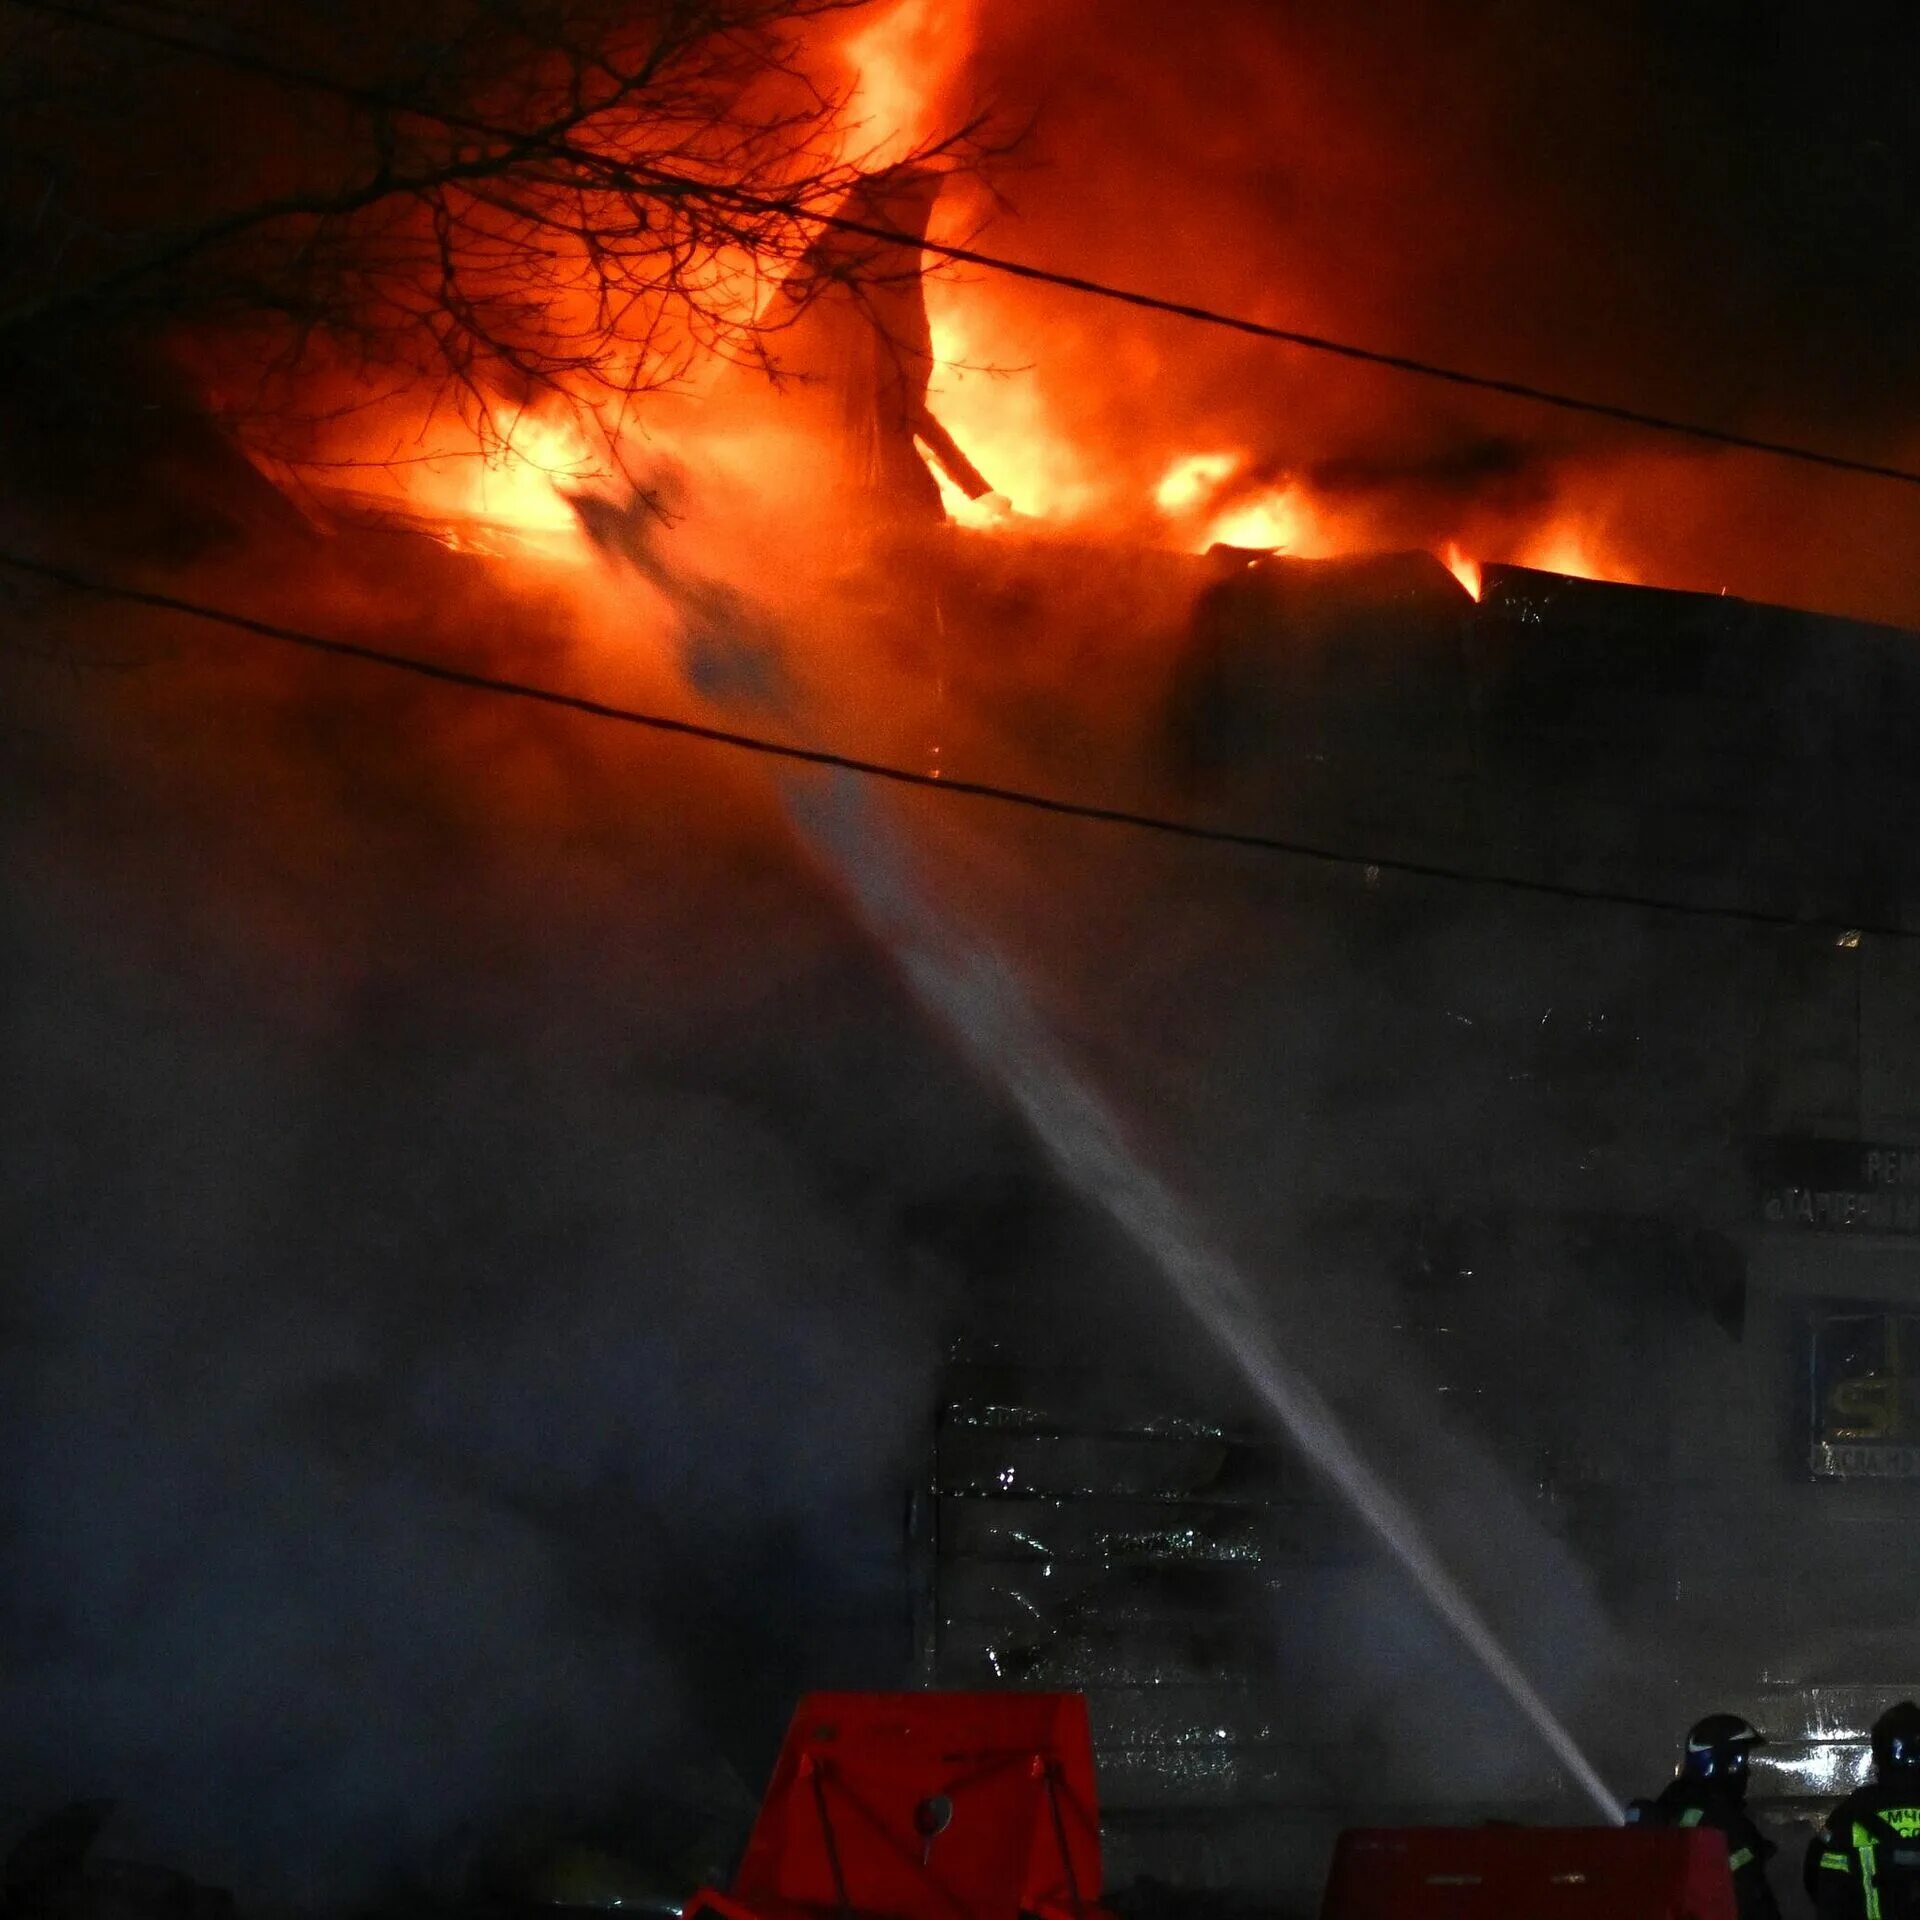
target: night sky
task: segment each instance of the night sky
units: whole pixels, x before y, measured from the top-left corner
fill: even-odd
[[[797,1692],[911,1678],[906,1504],[925,1462],[939,1367],[976,1291],[1070,1290],[1105,1339],[1159,1342],[1178,1371],[1205,1343],[1170,1326],[1147,1262],[1062,1181],[1017,1111],[930,1010],[807,819],[820,777],[274,644],[10,568],[0,574],[0,1210],[10,1274],[0,1308],[0,1843],[72,1798],[115,1798],[112,1849],[234,1888],[244,1907],[334,1911],[399,1893],[458,1900],[578,1835],[655,1856],[736,1840]],[[1046,563],[923,566],[847,527],[807,457],[752,460],[718,437],[687,498],[679,575],[532,547],[465,551],[338,513],[262,452],[353,437],[400,499],[425,441],[567,386],[522,364],[452,365],[380,276],[416,230],[362,216],[239,252],[195,234],[265,197],[339,194],[363,178],[365,100],[292,88],[263,59],[379,87],[455,71],[476,114],[515,112],[528,11],[486,4],[202,8],[196,53],[0,0],[0,93],[25,131],[0,176],[0,565],[21,558],[473,669],[922,767],[932,742],[955,771],[1255,827],[1284,777],[1259,752],[1198,795],[1166,753],[1167,703],[1204,563],[1170,557],[1148,502],[1170,459],[1231,445],[1246,490],[1299,484],[1353,550],[1442,547],[1517,558],[1544,527],[1578,524],[1624,579],[1920,627],[1919,490],[1632,433],[968,272],[933,289],[1000,373],[968,372],[950,417],[988,468],[1008,410],[1071,457],[1080,492]],[[933,119],[987,109],[992,153],[955,179],[934,229],[1049,267],[1500,376],[1896,464],[1920,465],[1920,21],[1907,6],[1142,4],[1140,0],[929,0]],[[1388,1376],[1306,1281],[1299,1215],[1373,1150],[1438,1207],[1501,1165],[1565,1198],[1597,1137],[1665,1155],[1680,1209],[1726,1169],[1694,1145],[1745,1098],[1753,1022],[1797,961],[1533,913],[1353,918],[1349,896],[1240,854],[983,811],[918,792],[862,800],[953,918],[997,953],[1201,1219],[1273,1281],[1278,1314],[1343,1405]],[[1518,1595],[1522,1643],[1608,1754],[1656,1752],[1668,1734],[1617,1710],[1645,1584],[1516,1530],[1487,1545],[1516,1457],[1469,1419],[1427,1458],[1402,1406],[1378,1432],[1484,1590]],[[1425,1013],[1531,1030],[1536,1009],[1626,1001],[1639,1023],[1610,1092],[1513,1093],[1487,1057],[1460,1073]],[[1496,1786],[1517,1763],[1499,1720],[1383,1587],[1344,1725],[1376,1730],[1398,1689],[1478,1727]],[[702,98],[790,101],[850,28],[827,8],[777,75],[698,67]],[[629,449],[646,476],[685,420],[643,392]],[[1564,1278],[1566,1314],[1604,1342],[1615,1315]],[[590,4],[577,17],[600,34],[655,15]],[[704,657],[687,644],[690,579],[703,582]],[[1459,1763],[1420,1738],[1410,1775]]]

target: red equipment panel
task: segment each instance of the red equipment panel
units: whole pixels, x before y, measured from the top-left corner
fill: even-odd
[[[685,1911],[690,1920],[703,1906],[732,1920],[799,1920],[799,1916],[886,1916],[891,1920],[1110,1920],[1098,1907],[1101,1868],[1092,1748],[1084,1700],[1076,1694],[996,1693],[816,1693],[803,1698],[790,1726],[733,1887],[725,1896],[704,1889]]]
[[[1736,1920],[1735,1898],[1724,1837],[1714,1831],[1625,1828],[1544,1829],[1485,1827],[1349,1831],[1338,1841],[1320,1920]]]

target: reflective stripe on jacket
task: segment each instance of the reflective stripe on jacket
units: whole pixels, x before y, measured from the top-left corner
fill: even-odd
[[[1702,1792],[1697,1784],[1675,1779],[1654,1801],[1636,1804],[1636,1824],[1690,1829],[1705,1827],[1723,1835],[1734,1882],[1739,1920],[1779,1920],[1779,1911],[1766,1873],[1766,1862],[1775,1850],[1759,1831],[1738,1801]]]
[[[1821,1920],[1920,1920],[1920,1807],[1895,1800],[1882,1789],[1867,1788],[1840,1805],[1816,1838],[1813,1870],[1810,1876]]]

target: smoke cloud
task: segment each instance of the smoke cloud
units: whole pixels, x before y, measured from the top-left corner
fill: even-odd
[[[0,1319],[0,1507],[12,1577],[0,1611],[0,1805],[16,1825],[68,1793],[122,1796],[121,1850],[156,1852],[261,1902],[334,1907],[409,1883],[452,1892],[488,1853],[587,1828],[628,1836],[650,1798],[742,1812],[796,1691],[908,1674],[903,1499],[922,1469],[943,1342],[982,1278],[1079,1307],[1090,1337],[1225,1399],[1222,1369],[1153,1297],[1154,1275],[1058,1188],[1016,1116],[920,1010],[751,770],[716,755],[114,612],[10,600],[6,736],[5,1212],[17,1284]],[[1731,1637],[1720,1613],[1674,1618],[1660,1572],[1689,1509],[1623,1497],[1667,1443],[1644,1381],[1724,1368],[1725,1333],[1682,1275],[1632,1247],[1580,1245],[1572,1219],[1697,1211],[1740,1187],[1730,1121],[1765,1113],[1763,1021],[1840,994],[1827,952],[1399,887],[922,801],[901,810],[931,887],[1002,953],[1154,1166],[1258,1280],[1297,1364],[1365,1442],[1620,1785],[1651,1775],[1668,1677],[1742,1679],[1825,1602],[1810,1586]],[[1364,35],[1314,10],[1221,5],[1170,28],[1164,8],[1060,3],[980,10],[967,87],[1037,121],[989,240],[1019,256],[1419,354],[1891,456],[1910,440],[1913,372],[1893,316],[1920,265],[1895,248],[1891,278],[1846,270],[1901,223],[1910,158],[1893,133],[1899,40],[1771,44],[1728,66],[1707,11],[1515,10],[1396,8]],[[742,686],[810,741],[1188,812],[1163,725],[1201,572],[1145,545],[981,548],[832,584],[843,553],[803,514],[763,544],[697,501],[668,550],[713,590],[697,630],[636,572],[462,560],[391,536],[229,523],[224,561],[204,528],[80,509],[117,440],[109,420],[52,510],[71,543],[181,561],[210,599],[612,698],[695,709]],[[1565,527],[1639,578],[1920,618],[1895,494],[1639,442],[985,280],[934,292],[975,369],[948,373],[946,417],[984,462],[1011,445],[1086,531],[1167,542],[1152,494],[1175,457],[1231,449],[1248,494],[1298,478],[1338,544],[1510,550]],[[1449,1778],[1495,1797],[1539,1788],[1528,1740],[1390,1571],[1358,1564],[1336,1619],[1273,1606],[1277,1657],[1359,1811]],[[1255,824],[1312,776],[1274,749],[1206,801]],[[1580,1515],[1546,1512],[1548,1473],[1602,1434]],[[131,463],[118,484],[151,507],[159,470]],[[771,491],[804,496],[813,474],[795,457]]]
[[[150,1850],[260,1900],[327,1906],[458,1870],[527,1821],[532,1840],[600,1822],[627,1833],[651,1794],[739,1818],[802,1685],[898,1681],[907,1657],[903,1503],[924,1444],[932,1365],[962,1259],[978,1265],[1024,1206],[1024,1155],[733,772],[524,714],[116,620],[123,670],[14,662],[35,737],[8,754],[7,1197],[12,1272],[4,1345],[6,1725],[0,1796],[12,1825],[82,1792],[121,1797],[120,1850]],[[535,668],[546,610],[491,595],[486,650]],[[422,580],[389,613],[429,621]]]
[[[1903,317],[1920,286],[1913,236],[1920,148],[1890,75],[1911,63],[1916,26],[1902,8],[1864,4],[1839,21],[1734,25],[1718,8],[1647,10],[1592,0],[1553,13],[1420,4],[1370,10],[1366,23],[1310,6],[1213,5],[1173,27],[1146,5],[984,3],[972,85],[1033,133],[1000,183],[1006,205],[955,201],[956,230],[986,217],[989,244],[1018,258],[1349,341],[1745,431],[1910,464],[1920,400]],[[1468,553],[1907,622],[1918,618],[1906,490],[1660,439],[1035,288],[970,275],[944,297],[963,367],[947,377],[949,418],[982,434],[984,460],[1036,418],[1079,457],[1035,495],[1144,511],[1167,464],[1185,454],[1237,451],[1247,488],[1303,480],[1317,512],[1302,551],[1461,544]]]

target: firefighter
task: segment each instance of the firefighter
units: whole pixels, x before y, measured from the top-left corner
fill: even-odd
[[[1750,1751],[1765,1742],[1753,1725],[1733,1714],[1716,1713],[1699,1720],[1689,1731],[1676,1777],[1651,1801],[1636,1802],[1628,1818],[1635,1824],[1677,1828],[1708,1827],[1724,1835],[1735,1887],[1739,1920],[1779,1920],[1779,1910],[1767,1877],[1766,1863],[1778,1849],[1761,1834],[1745,1809]]]
[[[1920,1705],[1904,1700],[1884,1712],[1870,1733],[1874,1776],[1834,1809],[1809,1849],[1806,1878],[1821,1920],[1920,1920]]]

